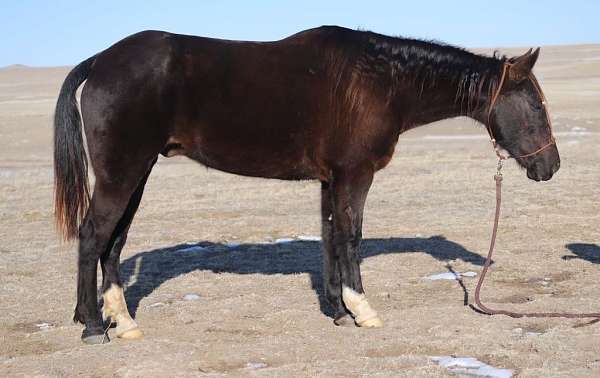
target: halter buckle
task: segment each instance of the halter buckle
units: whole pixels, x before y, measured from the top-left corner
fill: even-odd
[[[497,170],[496,175],[501,177],[502,176],[502,172],[501,171],[503,167],[503,159],[499,158],[498,161],[497,166]]]

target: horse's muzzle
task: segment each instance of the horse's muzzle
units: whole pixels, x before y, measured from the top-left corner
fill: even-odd
[[[558,153],[557,153],[544,156],[540,156],[533,161],[527,168],[527,178],[537,181],[547,181],[551,179],[555,173],[559,170],[560,166],[560,159]]]

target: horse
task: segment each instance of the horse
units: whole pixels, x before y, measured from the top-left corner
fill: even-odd
[[[384,324],[366,298],[361,279],[359,257],[364,204],[375,173],[389,164],[400,134],[410,129],[450,117],[467,116],[486,126],[495,147],[513,157],[533,181],[549,180],[559,168],[560,161],[542,91],[531,71],[539,55],[539,48],[516,57],[478,55],[453,46],[416,39],[408,39],[326,25],[271,42],[235,41],[176,34],[160,31],[143,31],[130,36],[76,65],[63,82],[56,105],[54,127],[55,218],[59,234],[66,240],[79,239],[77,295],[73,321],[83,323],[82,340],[90,344],[106,342],[104,320],[116,322],[116,336],[127,339],[142,338],[143,332],[129,314],[119,273],[119,257],[151,171],[159,156],[186,156],[209,168],[240,175],[285,180],[320,180],[321,202],[324,294],[332,309],[334,323],[378,328]],[[84,147],[83,128],[90,162],[96,178],[92,194],[88,182],[88,158]],[[97,264],[102,268],[102,312],[98,303]],[[79,112],[76,94],[83,81]]]

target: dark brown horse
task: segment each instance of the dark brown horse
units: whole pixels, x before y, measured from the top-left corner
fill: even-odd
[[[312,179],[321,181],[325,294],[335,313],[335,324],[349,321],[351,315],[358,326],[378,327],[383,324],[365,297],[358,265],[364,203],[375,172],[389,164],[400,132],[438,120],[464,115],[484,123],[499,145],[517,160],[533,180],[548,180],[559,167],[559,154],[553,141],[542,97],[531,71],[540,50],[515,58],[479,56],[455,47],[334,27],[319,27],[276,42],[238,42],[150,31],[135,34],[77,65],[67,76],[60,92],[55,115],[55,189],[57,222],[66,239],[79,238],[79,266],[77,298],[74,319],[86,325],[81,338],[90,344],[104,341],[102,315],[117,323],[117,335],[126,338],[141,337],[141,332],[128,313],[119,275],[119,257],[147,179],[159,153],[167,156],[184,155],[212,168],[241,175],[290,180]],[[75,93],[87,78],[81,97],[81,110],[90,159],[97,180],[90,199],[87,181],[87,163]],[[98,309],[96,268],[100,260],[103,276],[104,314]]]

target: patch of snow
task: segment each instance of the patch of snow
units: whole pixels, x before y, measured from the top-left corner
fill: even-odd
[[[424,278],[431,280],[455,280],[461,277],[459,276],[461,275],[450,272],[445,272],[447,273],[444,273],[433,275]]]
[[[249,362],[246,364],[246,368],[251,369],[257,369],[266,368],[268,365],[266,363],[260,362]]]
[[[476,274],[478,273],[469,271],[470,272],[459,273],[461,272],[452,273],[454,272],[449,272],[437,274],[426,277],[425,278],[425,279],[434,280],[457,280],[461,278],[462,277],[474,277],[478,275]]]
[[[157,302],[152,304],[151,304],[146,307],[149,308],[153,308],[163,306],[166,304],[162,302]]]
[[[513,333],[522,335],[526,336],[530,336],[533,337],[538,336],[542,334],[542,332],[540,332],[528,331],[524,332],[524,329],[519,327],[520,328],[515,328],[511,331],[513,331]]]
[[[185,248],[177,249],[176,252],[185,253],[192,253],[205,251],[208,248],[196,245],[193,245]]]
[[[320,241],[322,240],[320,236],[306,235],[301,235],[297,237],[298,240],[305,241]]]
[[[182,298],[187,301],[192,301],[199,300],[200,298],[200,296],[196,294],[187,294]]]
[[[224,243],[224,245],[230,248],[235,248],[240,246],[242,244],[238,242],[226,242],[228,243]]]
[[[34,325],[39,328],[40,331],[46,331],[51,329],[52,327],[53,329],[53,325],[52,325],[48,323],[38,323]]]
[[[500,369],[486,364],[474,358],[468,357],[436,356],[430,358],[436,363],[454,373],[461,375],[497,378],[509,378],[513,376],[513,371],[509,369]]]
[[[575,126],[571,128],[571,131],[574,132],[582,132],[587,131],[587,128],[583,127]]]
[[[4,178],[13,177],[16,175],[14,170],[6,169],[0,169],[0,177]]]
[[[295,240],[292,238],[279,238],[274,241],[275,244],[280,244],[293,242]]]

